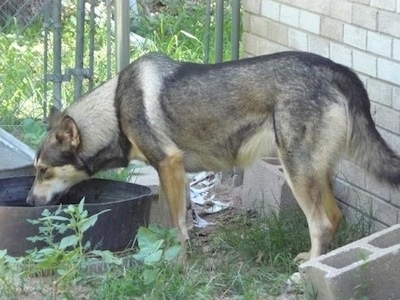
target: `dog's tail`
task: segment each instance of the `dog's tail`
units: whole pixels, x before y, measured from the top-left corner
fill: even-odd
[[[370,101],[366,90],[362,82],[354,72],[343,66],[344,69],[337,73],[336,82],[340,91],[348,100],[347,107],[351,125],[350,129],[348,145],[348,152],[355,162],[364,168],[373,175],[380,181],[395,187],[400,186],[400,157],[389,147],[376,128],[370,112]]]

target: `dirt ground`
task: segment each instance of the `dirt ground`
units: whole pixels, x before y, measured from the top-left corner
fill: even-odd
[[[242,185],[236,186],[234,179],[224,177],[220,174],[217,174],[214,182],[214,186],[210,188],[209,193],[214,196],[214,200],[220,201],[229,204],[229,207],[217,213],[209,214],[200,214],[202,218],[211,223],[216,224],[202,228],[193,228],[192,233],[195,237],[191,240],[195,240],[197,245],[201,247],[203,252],[206,253],[210,251],[210,244],[218,229],[219,225],[229,226],[230,223],[236,222],[238,215],[245,215],[249,217],[257,217],[257,213],[253,211],[247,211],[242,209]],[[280,296],[271,298],[271,299],[282,300],[288,300],[303,299],[302,295],[298,295],[295,288],[291,284],[287,284],[285,291]],[[293,279],[296,281],[299,275],[297,273],[293,275]]]

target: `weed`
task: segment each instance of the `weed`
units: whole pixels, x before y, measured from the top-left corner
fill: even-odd
[[[95,224],[100,214],[107,212],[106,210],[91,216],[89,216],[87,211],[84,207],[84,199],[77,205],[68,205],[66,208],[60,205],[56,211],[52,212],[45,208],[40,219],[28,221],[34,225],[38,226],[39,231],[38,235],[27,239],[33,242],[40,242],[42,246],[39,250],[36,248],[27,252],[26,256],[18,259],[8,256],[5,251],[0,251],[0,267],[2,270],[0,278],[1,296],[8,296],[23,292],[23,286],[22,282],[45,276],[51,279],[50,286],[44,290],[55,298],[60,294],[68,298],[73,297],[74,288],[79,284],[88,283],[87,268],[96,263],[102,262],[108,265],[117,265],[121,264],[121,260],[108,251],[90,250],[90,242],[83,244],[84,238],[84,233]]]

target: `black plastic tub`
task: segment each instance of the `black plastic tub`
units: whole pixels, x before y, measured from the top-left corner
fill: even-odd
[[[90,215],[109,209],[111,210],[100,215],[95,225],[86,231],[84,242],[90,241],[91,249],[117,251],[123,250],[131,246],[139,227],[148,224],[152,200],[155,196],[149,187],[134,184],[102,179],[91,179],[75,186],[60,200],[64,204],[71,204],[78,203],[85,196],[85,207]],[[39,219],[44,208],[55,211],[60,205],[54,205],[38,207],[32,207],[26,206],[25,201],[34,179],[33,175],[0,179],[0,249],[7,249],[9,255],[16,256],[23,256],[28,249],[41,248],[44,244],[32,243],[25,238],[38,235],[38,227],[26,221],[28,219]]]

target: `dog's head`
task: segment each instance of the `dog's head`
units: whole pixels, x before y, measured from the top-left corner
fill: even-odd
[[[89,173],[85,162],[81,159],[79,151],[81,143],[78,126],[72,118],[62,113],[53,107],[49,117],[49,126],[48,131],[37,153],[34,163],[36,171],[36,177],[26,200],[27,204],[37,206],[55,203],[74,185],[89,178]]]

